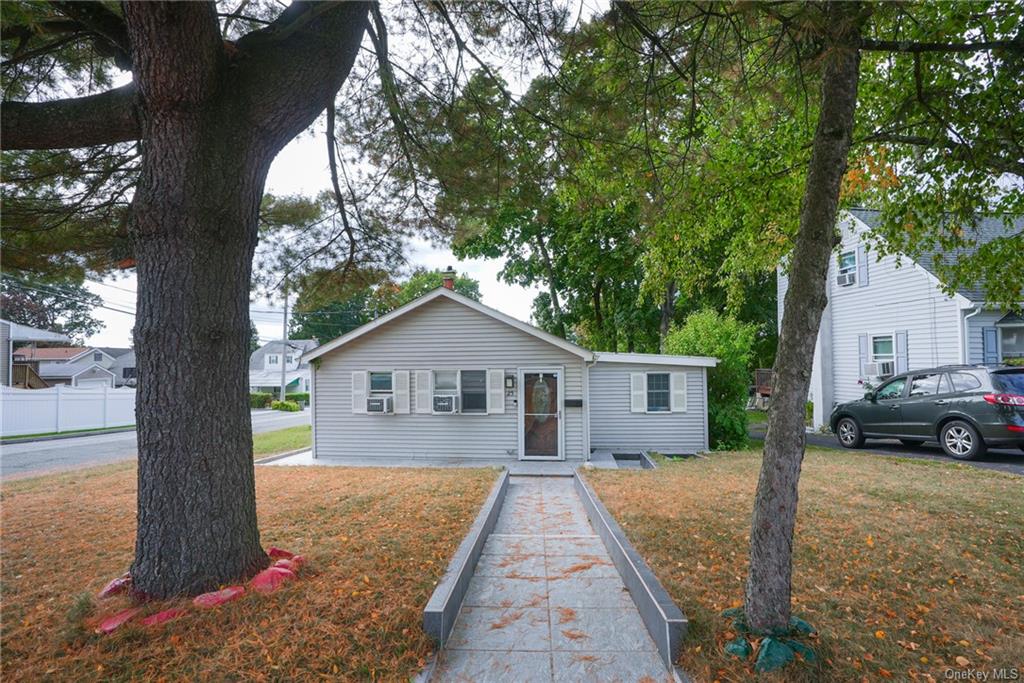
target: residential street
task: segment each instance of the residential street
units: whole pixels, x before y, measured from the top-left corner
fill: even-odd
[[[136,458],[136,433],[132,431],[109,434],[100,434],[69,438],[0,446],[0,478],[5,479],[57,471],[62,471]],[[252,411],[253,432],[258,433],[307,424],[310,422],[310,412],[288,413],[268,410]]]
[[[932,442],[916,447],[905,446],[897,440],[876,440],[868,439],[863,449],[857,451],[877,454],[952,463],[960,462],[973,467],[1024,475],[1024,451],[1017,449],[990,449],[982,459],[974,461],[958,461],[945,455],[937,443]],[[807,434],[807,445],[827,448],[840,449],[835,436],[828,434]],[[752,439],[763,440],[765,429],[763,424],[750,425],[749,434]]]

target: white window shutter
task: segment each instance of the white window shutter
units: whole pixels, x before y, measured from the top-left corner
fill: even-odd
[[[504,369],[489,369],[487,372],[487,414],[500,414],[505,412],[504,379]]]
[[[430,370],[417,370],[415,374],[415,412],[419,414],[428,414],[432,412],[432,389],[431,385],[432,379],[432,374]]]
[[[687,409],[687,373],[683,372],[674,372],[670,374],[670,408],[671,412],[685,412]]]
[[[352,413],[366,413],[366,404],[368,376],[366,371],[352,371]]]
[[[636,413],[642,413],[646,412],[646,378],[644,373],[630,373],[631,402],[630,407],[631,412]]]
[[[393,372],[393,390],[394,412],[397,414],[408,414],[410,411],[410,372],[406,370],[397,370]]]

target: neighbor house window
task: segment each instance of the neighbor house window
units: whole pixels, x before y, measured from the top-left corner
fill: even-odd
[[[279,358],[277,354],[272,354],[267,356],[267,365],[277,365]]]
[[[461,374],[461,413],[487,413],[487,387],[486,370],[463,370]]]
[[[1024,326],[999,326],[1000,344],[1001,359],[1020,358],[1024,357]]]
[[[670,412],[670,377],[669,373],[648,373],[646,376],[647,412]]]
[[[103,357],[103,353],[101,352],[94,352],[93,356],[93,360],[99,362],[97,361],[102,361]]]
[[[843,252],[838,256],[838,276],[837,280],[840,285],[846,286],[854,284],[856,281],[857,261],[856,252],[851,250]]]
[[[371,394],[389,394],[393,391],[392,372],[369,372],[369,388]]]
[[[895,367],[894,344],[893,335],[872,336],[872,345],[871,349],[872,353],[871,361],[877,365],[877,377],[884,378],[889,377],[895,374]]]
[[[122,375],[123,379],[127,379],[134,378],[136,369],[135,367],[124,367],[122,370]]]

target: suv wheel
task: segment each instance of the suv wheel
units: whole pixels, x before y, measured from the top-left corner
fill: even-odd
[[[860,448],[865,443],[865,438],[858,424],[853,418],[847,417],[842,417],[837,424],[836,432],[839,442],[842,447],[850,449],[855,448]]]
[[[967,460],[972,460],[981,456],[987,451],[987,447],[976,429],[966,421],[954,420],[944,425],[941,431],[939,441],[946,454],[956,459]]]

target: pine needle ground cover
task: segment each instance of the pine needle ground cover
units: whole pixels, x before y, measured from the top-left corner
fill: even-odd
[[[437,469],[257,467],[256,476],[262,543],[303,553],[307,560],[298,580],[267,596],[249,591],[240,599],[208,611],[191,610],[184,618],[151,629],[131,623],[104,637],[93,633],[96,615],[107,616],[129,606],[126,598],[94,599],[105,583],[127,569],[133,556],[136,479],[134,462],[6,483],[2,490],[2,586],[3,632],[0,641],[0,680],[291,680],[354,679],[409,680],[420,668],[434,648],[431,640],[421,631],[422,609],[498,476],[495,470]],[[146,608],[145,613],[190,604],[185,600]]]
[[[947,680],[945,672],[1021,668],[1024,658],[1024,478],[949,464],[825,451],[809,451],[803,465],[794,553],[794,612],[820,631],[810,642],[820,660],[814,664],[798,662],[761,679],[775,681]],[[747,562],[750,517],[761,461],[760,452],[716,453],[707,459],[664,462],[654,471],[591,471],[585,475],[691,623],[679,664],[699,681],[745,681],[754,678],[752,657],[742,662],[724,653],[724,644],[736,637],[721,611],[741,605]]]

